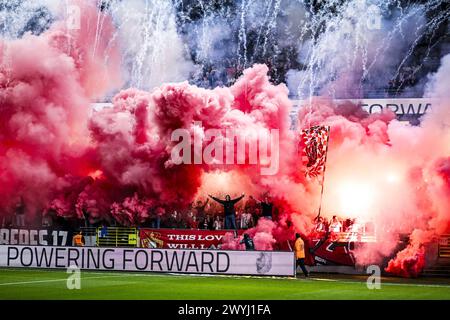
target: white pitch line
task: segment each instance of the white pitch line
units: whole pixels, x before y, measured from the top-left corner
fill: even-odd
[[[349,284],[364,284],[364,281],[346,281],[338,279],[318,278],[311,277],[306,279],[304,278],[280,277],[251,276],[231,275],[194,274],[166,273],[124,273],[117,274],[102,272],[97,272],[86,270],[87,273],[92,274],[100,274],[105,275],[100,277],[87,277],[83,279],[92,279],[112,277],[156,277],[161,276],[190,277],[215,277],[235,279],[241,278],[254,279],[290,280],[307,281],[322,281]],[[425,284],[403,283],[399,283],[385,282],[381,281],[381,286],[385,285],[390,286],[401,286],[424,287],[449,288],[450,285],[442,284]],[[1,283],[0,284],[2,286],[13,284],[27,284],[43,282],[43,283],[48,282],[65,281],[68,279],[52,279],[50,280],[39,280],[27,282]],[[38,269],[34,270],[30,269],[22,269],[19,271],[28,271],[32,272],[39,271],[44,272],[63,271],[61,270],[48,270]],[[15,271],[13,269],[0,269],[1,270]]]
[[[399,283],[385,282],[381,281],[380,284],[382,288],[384,286],[382,285],[395,286],[403,286],[424,287],[433,287],[450,288],[450,285],[440,284],[424,284],[404,283]],[[339,283],[354,284],[363,284],[366,282],[360,281],[344,281],[337,279],[332,279],[310,278],[310,280],[319,281],[335,282]]]
[[[315,281],[324,281],[341,283],[352,284],[365,284],[365,281],[343,281],[338,279],[316,278],[310,278],[304,279],[304,278],[280,277],[251,276],[228,275],[194,274],[163,273],[157,274],[146,274],[140,273],[134,274],[124,273],[123,276],[128,277],[138,276],[145,277],[163,276],[167,275],[179,277],[216,277],[234,279],[244,278],[247,279],[261,279],[282,280]],[[445,288],[450,287],[450,285],[440,284],[421,284],[403,283],[381,282],[381,286],[385,285],[396,286],[406,286],[429,287],[440,287]]]
[[[46,280],[38,280],[32,281],[16,282],[4,283],[0,283],[0,286],[4,286],[21,285],[25,284],[44,283],[54,282],[63,281],[67,281],[67,279],[48,279]],[[104,278],[113,277],[122,277],[122,275],[105,275],[107,276],[97,277],[81,277],[81,280],[94,279]]]

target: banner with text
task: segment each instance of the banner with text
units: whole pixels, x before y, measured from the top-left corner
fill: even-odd
[[[413,116],[420,116],[428,112],[432,109],[432,105],[438,102],[434,99],[430,98],[390,98],[380,99],[363,99],[359,100],[355,99],[336,99],[332,101],[337,105],[343,104],[349,102],[357,104],[361,106],[363,110],[364,110],[371,114],[375,113],[379,113],[386,109],[394,112],[398,117]],[[294,106],[294,110],[308,104],[309,100],[291,100]]]
[[[226,233],[235,232],[234,230],[200,230],[178,229],[151,229],[145,228],[140,230],[140,246],[144,248],[156,248],[179,249],[219,249],[222,243],[222,239]],[[246,230],[237,230],[238,235],[240,235]]]
[[[0,267],[60,268],[67,268],[73,265],[81,269],[92,270],[135,271],[186,273],[217,274],[254,275],[281,276],[293,276],[295,272],[294,252],[245,251],[199,250],[146,249],[140,248],[93,248],[37,246],[17,246],[1,245],[0,250]]]
[[[59,230],[49,229],[14,229],[0,228],[0,245],[37,245],[64,246],[72,244],[72,236],[71,232]]]

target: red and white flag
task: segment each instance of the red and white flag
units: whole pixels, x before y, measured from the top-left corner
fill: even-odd
[[[306,178],[312,178],[321,176],[325,169],[328,147],[328,143],[330,132],[330,126],[314,126],[310,128],[302,130],[299,149],[301,153],[303,163],[306,168],[305,172]]]

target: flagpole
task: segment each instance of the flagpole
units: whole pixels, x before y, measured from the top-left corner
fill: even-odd
[[[328,145],[330,133],[330,128],[328,125],[327,130],[328,131],[327,134],[326,147],[325,156],[324,167],[321,186],[321,191],[319,207],[318,214],[316,218],[315,217],[316,221],[320,216],[322,207],[322,202],[324,189],[325,173],[326,169],[326,165],[328,150]]]

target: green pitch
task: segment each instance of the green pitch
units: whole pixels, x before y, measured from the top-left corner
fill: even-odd
[[[0,299],[283,299],[437,299],[450,299],[450,279],[411,279],[383,278],[380,290],[369,290],[366,285],[366,278],[361,276],[324,275],[316,274],[308,279],[302,277],[296,278],[274,278],[219,276],[195,276],[166,274],[99,272],[81,271],[81,289],[68,290],[66,285],[68,275],[65,271],[53,270],[21,269],[0,269]]]

